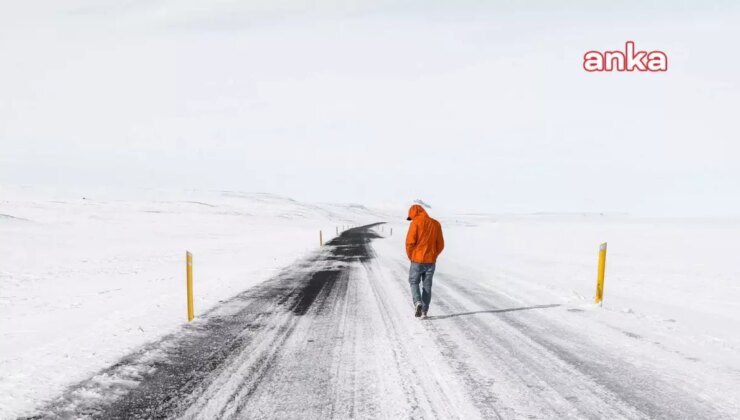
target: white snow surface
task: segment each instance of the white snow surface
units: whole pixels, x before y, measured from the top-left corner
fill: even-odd
[[[42,191],[35,188],[2,187],[0,203],[0,391],[0,419],[22,415],[70,385],[111,364],[143,344],[180,328],[186,319],[185,252],[190,250],[194,257],[194,303],[196,316],[227,298],[273,276],[281,268],[319,249],[319,229],[327,240],[335,236],[336,229],[386,219],[386,215],[355,204],[309,204],[274,195],[257,193],[192,191],[188,192],[149,191],[144,194],[128,194],[125,200],[114,199],[118,194],[98,191],[92,194]]]
[[[267,194],[198,191],[152,199],[118,201],[91,197],[48,200],[5,189],[0,206],[0,371],[0,418],[9,418],[26,413],[70,385],[111,364],[143,344],[181,327],[185,317],[185,249],[194,253],[196,316],[219,302],[272,276],[277,270],[317,251],[319,228],[331,239],[337,226],[403,219],[356,205],[306,204]],[[482,298],[494,293],[518,304],[512,309],[545,306],[540,311],[563,330],[599,346],[600,351],[661,378],[736,417],[740,415],[740,403],[735,391],[740,385],[740,267],[734,264],[734,239],[740,236],[739,219],[649,219],[618,215],[543,214],[537,215],[440,215],[447,246],[438,263],[435,288],[439,287],[439,298],[455,299],[470,313],[448,313],[432,299],[431,316],[476,320],[495,319],[500,308],[456,293],[454,284],[470,284],[465,293],[477,290]],[[407,224],[398,222],[376,228],[385,238],[373,243],[384,278],[398,280],[405,275],[403,241]],[[608,242],[605,299],[602,307],[593,304],[599,243]],[[386,301],[395,306],[409,304],[409,317],[411,304],[403,287],[382,286],[395,292]],[[502,397],[518,398],[519,394],[504,381],[494,385]],[[447,340],[463,343],[463,330],[444,329]],[[486,363],[492,360],[469,349],[469,362]],[[496,375],[496,364],[482,370]],[[452,393],[450,398],[476,398]]]

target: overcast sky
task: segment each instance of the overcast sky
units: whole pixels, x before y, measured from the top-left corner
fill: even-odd
[[[0,9],[0,174],[1,184],[124,188],[140,187],[227,189],[278,193],[302,200],[375,204],[405,202],[416,197],[450,210],[482,212],[595,211],[658,215],[740,215],[739,57],[740,11],[733,1],[641,1],[594,5],[601,2],[502,2],[356,2],[349,6],[330,1],[308,9],[293,1],[235,1],[80,0],[3,2]],[[669,61],[668,73],[585,73],[581,58],[587,50],[623,49],[626,40],[634,40],[639,49],[666,51]]]

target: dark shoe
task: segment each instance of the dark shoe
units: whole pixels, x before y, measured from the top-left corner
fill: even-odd
[[[421,303],[417,303],[415,307],[415,317],[419,318],[422,314],[422,305]]]
[[[427,311],[423,311],[421,317],[421,319],[426,319],[427,317]]]

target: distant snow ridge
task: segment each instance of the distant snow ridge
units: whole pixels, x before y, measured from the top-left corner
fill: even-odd
[[[427,203],[420,199],[415,199],[414,202],[415,203],[420,205],[426,208],[431,209],[432,207]]]
[[[31,220],[26,218],[13,216],[14,215],[4,214],[0,214],[0,220],[20,221],[23,222],[30,222]]]

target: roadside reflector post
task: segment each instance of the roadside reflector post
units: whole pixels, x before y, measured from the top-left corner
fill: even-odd
[[[320,246],[323,246],[323,234],[321,230],[319,232]]]
[[[192,261],[192,255],[188,250],[186,253],[186,260],[187,282],[187,312],[188,322],[192,321],[194,317],[193,298],[193,284]]]
[[[336,236],[339,236],[339,228],[340,227],[336,226]]]
[[[391,226],[390,231],[390,232],[391,237],[393,233],[393,229]]]
[[[607,246],[607,242],[600,244],[599,252],[598,271],[596,293],[595,299],[595,303],[601,305],[603,300],[604,283],[605,273],[605,269]]]

